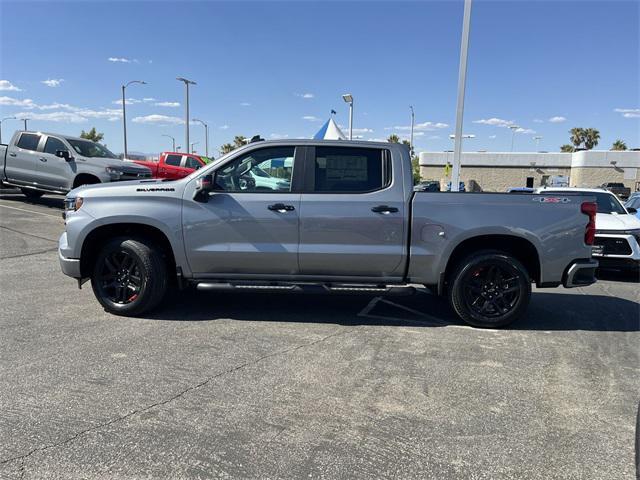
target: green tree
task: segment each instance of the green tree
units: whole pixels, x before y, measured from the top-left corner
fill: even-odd
[[[588,128],[584,130],[584,142],[586,150],[590,150],[597,146],[600,138],[600,134],[598,130],[593,128]]]
[[[561,145],[560,150],[561,152],[570,153],[575,151],[575,147],[573,145],[569,144],[563,144],[565,145]]]
[[[583,128],[575,127],[568,132],[571,134],[570,140],[575,148],[580,148],[583,143],[584,143],[585,139],[585,131]]]
[[[418,184],[421,180],[421,175],[419,163],[419,159],[417,156],[413,156],[411,160],[412,166],[413,181],[414,185]]]
[[[611,150],[616,151],[623,151],[627,150],[627,146],[625,142],[621,139],[617,139],[612,145]]]
[[[79,137],[90,140],[94,142],[99,142],[104,138],[104,134],[102,133],[97,132],[95,127],[92,127],[88,132],[82,131]]]
[[[235,150],[236,146],[234,144],[228,143],[224,143],[220,148],[220,153],[223,155]]]
[[[245,145],[247,142],[247,138],[242,135],[238,135],[234,137],[234,144],[235,148],[238,148]]]
[[[392,134],[388,137],[387,141],[390,143],[400,143],[400,139],[397,134]]]

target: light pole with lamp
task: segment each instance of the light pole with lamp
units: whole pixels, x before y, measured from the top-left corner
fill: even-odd
[[[192,142],[190,145],[190,153],[196,153],[194,147],[196,145],[200,143],[201,142]]]
[[[121,86],[122,94],[122,101],[123,123],[123,128],[124,150],[124,159],[127,159],[128,155],[127,141],[126,120],[126,106],[125,91],[128,86],[136,83],[145,85],[146,83],[145,81],[137,80],[133,80]]]
[[[516,131],[520,128],[518,125],[509,125],[509,127],[508,128],[512,130],[512,133],[511,150],[509,151],[513,152],[514,144],[514,140]]]
[[[414,122],[415,118],[413,106],[410,106],[411,114],[411,120],[410,141],[410,155],[413,156],[414,154]]]
[[[536,144],[536,151],[539,151],[539,144],[540,140],[544,137],[540,136],[534,136],[533,139],[535,140]]]
[[[14,119],[18,119],[14,116],[10,117],[6,117],[1,120],[0,121],[0,145],[2,142],[2,129],[1,131],[2,126],[2,122],[6,121],[7,120]]]
[[[171,138],[172,142],[172,152],[176,152],[176,149],[175,138],[170,135],[166,134],[162,134],[161,136]]]
[[[30,118],[25,117],[23,118],[22,119],[24,123],[24,131],[27,131],[28,130],[27,123],[29,119],[30,121]]]
[[[345,102],[349,104],[349,140],[352,140],[353,124],[353,106],[354,100],[352,94],[345,94],[341,96]]]
[[[176,80],[183,82],[185,85],[185,145],[188,151],[190,145],[189,138],[189,85],[196,85],[196,82],[187,79],[183,77],[177,77]]]
[[[208,127],[207,123],[201,120],[194,118],[192,121],[201,123],[204,126],[205,130],[205,156],[207,157],[209,156],[208,149],[209,144]]]

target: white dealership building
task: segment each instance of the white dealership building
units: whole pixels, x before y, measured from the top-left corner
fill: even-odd
[[[561,177],[568,177],[570,186],[583,187],[594,187],[609,182],[622,182],[633,191],[640,191],[640,151],[598,151],[591,150],[569,153],[488,152],[462,152],[460,178],[465,183],[467,190],[480,191],[505,191],[511,187],[518,187],[550,185],[552,181]],[[453,152],[422,152],[418,155],[422,180],[439,180],[443,189],[450,180],[450,166],[453,160]]]

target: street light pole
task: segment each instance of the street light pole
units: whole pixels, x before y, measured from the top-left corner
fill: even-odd
[[[413,156],[414,152],[414,144],[413,146],[414,138],[414,117],[415,119],[413,106],[410,106],[411,114],[411,123],[410,144],[410,155]]]
[[[28,118],[23,118],[24,126],[24,131],[27,131],[28,130],[27,125],[27,121],[31,119]]]
[[[146,84],[146,82],[138,80],[133,80],[121,86],[122,94],[122,101],[123,123],[123,127],[124,159],[127,159],[128,155],[127,139],[126,122],[126,106],[125,91],[128,86],[135,83]]]
[[[346,94],[342,95],[342,97],[345,102],[349,104],[349,140],[352,140],[353,126],[353,105],[354,101],[353,96],[352,94]]]
[[[16,117],[14,116],[12,117],[6,117],[1,120],[0,121],[0,144],[2,144],[2,122],[4,122],[6,120],[12,119],[16,119]]]
[[[185,143],[187,150],[187,154],[190,145],[189,138],[189,85],[191,84],[196,85],[196,82],[187,79],[183,77],[177,77],[176,79],[184,83],[185,85]]]
[[[172,139],[172,152],[176,152],[175,138],[170,135],[166,134],[162,134],[161,136],[167,137]]]
[[[467,62],[469,39],[472,0],[465,0],[464,6],[463,23],[459,68],[456,121],[456,125],[454,145],[454,154],[452,170],[451,192],[459,192],[459,187],[461,152],[464,105],[466,81]]]
[[[194,118],[192,121],[201,123],[205,128],[205,156],[209,157],[208,148],[209,144],[208,125],[204,121]]]
[[[520,127],[516,125],[510,125],[509,128],[510,129],[512,130],[512,134],[511,147],[510,151],[513,152],[514,144],[515,133]]]
[[[200,142],[192,142],[190,145],[190,153],[195,153],[195,151],[194,146]]]
[[[536,151],[539,151],[539,144],[540,140],[544,137],[540,136],[536,136],[532,138],[536,141]]]

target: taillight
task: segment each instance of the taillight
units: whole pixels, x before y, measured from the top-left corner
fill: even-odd
[[[596,203],[592,202],[585,202],[581,204],[581,213],[588,215],[589,219],[587,226],[586,224],[584,240],[585,244],[589,245],[593,245],[595,237],[596,229],[595,220],[597,211],[597,207]]]

